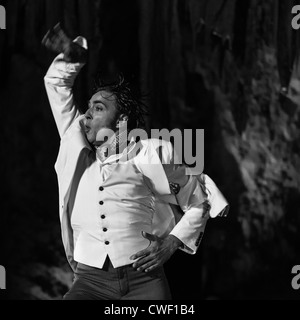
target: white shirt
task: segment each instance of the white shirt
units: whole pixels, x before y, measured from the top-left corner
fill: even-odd
[[[62,231],[62,238],[68,261],[75,271],[77,261],[100,267],[108,254],[115,267],[133,262],[128,260],[131,254],[145,248],[149,243],[139,235],[140,231],[152,232],[158,236],[174,235],[183,242],[185,251],[194,255],[199,246],[208,216],[215,217],[219,214],[228,211],[228,203],[210,178],[206,175],[186,177],[182,169],[172,165],[172,150],[169,142],[163,156],[163,163],[170,163],[170,166],[162,166],[157,154],[158,150],[152,140],[147,140],[141,156],[157,159],[155,166],[148,166],[142,161],[131,161],[128,171],[124,169],[125,165],[113,167],[107,164],[111,159],[105,161],[101,166],[87,142],[83,131],[80,125],[82,118],[74,103],[72,89],[74,81],[83,64],[77,63],[66,63],[63,59],[63,55],[59,55],[50,67],[45,78],[45,83],[50,103],[61,139],[61,144],[59,154],[55,166],[58,177],[59,189],[59,208]],[[175,226],[174,215],[168,203],[173,201],[175,197],[171,195],[168,182],[178,183],[182,188],[175,199],[185,214]],[[87,43],[82,37],[76,40],[83,46]],[[153,194],[152,190],[156,191],[155,210],[153,206]],[[164,197],[165,204],[157,201],[158,196]],[[205,198],[209,203],[210,209],[206,211]],[[102,206],[99,201],[105,202]],[[98,186],[103,187],[101,191]]]

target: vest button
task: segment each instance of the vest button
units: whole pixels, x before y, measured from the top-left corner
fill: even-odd
[[[105,219],[107,217],[105,215],[101,215],[101,219]]]
[[[107,228],[103,228],[103,232],[107,232],[109,230]]]
[[[102,201],[100,201],[99,204],[102,205],[105,203]]]
[[[111,243],[109,241],[105,241],[105,245],[109,245]]]
[[[101,191],[104,191],[104,188],[102,186],[98,189]]]

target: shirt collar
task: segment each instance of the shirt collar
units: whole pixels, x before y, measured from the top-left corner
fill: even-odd
[[[114,162],[118,162],[121,158],[130,153],[136,145],[135,139],[136,138],[132,137],[128,145],[123,148],[121,148],[122,152],[118,153],[111,154],[110,156],[108,155],[109,151],[108,149],[111,144],[106,146],[100,147],[96,150],[97,156],[97,160],[100,165],[110,164]]]

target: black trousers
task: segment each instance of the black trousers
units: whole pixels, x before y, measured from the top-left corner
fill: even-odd
[[[104,267],[100,269],[84,265],[79,263],[76,270],[73,284],[70,290],[63,298],[65,300],[171,300],[171,295],[167,279],[165,275],[163,267],[157,269],[148,273],[137,271],[130,265],[117,268],[113,267],[109,259],[107,257]]]

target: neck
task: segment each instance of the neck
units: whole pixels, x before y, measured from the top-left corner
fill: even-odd
[[[103,143],[99,146],[95,146],[97,153],[97,154],[101,154],[101,157],[105,157],[106,158],[112,155],[122,153],[127,146],[128,143],[127,138],[127,131],[116,131],[114,135],[109,139],[105,142]]]

